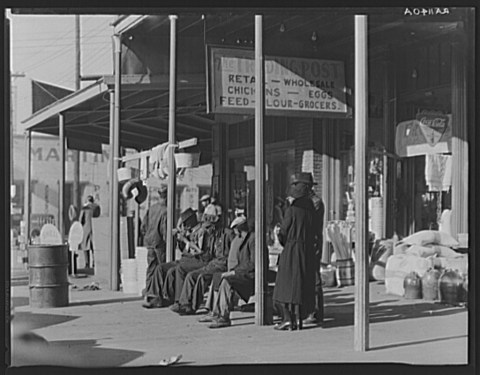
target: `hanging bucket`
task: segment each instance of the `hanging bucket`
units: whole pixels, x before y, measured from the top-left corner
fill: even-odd
[[[198,167],[199,165],[200,157],[200,153],[176,153],[175,155],[174,153],[176,166],[178,168],[191,168]]]
[[[63,307],[68,305],[69,301],[68,286],[69,286],[68,277],[68,245],[29,245],[28,250],[29,280],[30,300],[30,306],[38,308]]]
[[[131,294],[138,294],[137,275],[137,268],[135,259],[123,259],[121,263],[121,275],[122,289],[124,293]]]
[[[132,177],[132,172],[131,168],[123,167],[118,169],[117,170],[118,181],[120,182],[123,182],[131,179]]]
[[[337,285],[340,287],[354,285],[354,262],[352,258],[346,259],[336,260],[336,273]]]

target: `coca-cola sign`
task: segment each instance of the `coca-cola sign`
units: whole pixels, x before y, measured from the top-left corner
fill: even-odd
[[[448,116],[440,114],[421,113],[416,116],[420,129],[424,135],[427,142],[430,146],[435,146],[439,141],[441,139],[447,128],[448,122]]]

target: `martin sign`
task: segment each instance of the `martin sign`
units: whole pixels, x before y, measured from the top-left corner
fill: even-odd
[[[289,113],[295,115],[316,115],[323,116],[331,114],[345,115],[347,111],[346,103],[344,65],[339,61],[284,57],[271,57],[265,56],[265,108],[267,114],[276,115],[285,115]],[[254,54],[253,50],[237,49],[230,49],[219,47],[209,47],[209,112],[215,113],[242,114],[252,114],[255,107],[255,65]]]

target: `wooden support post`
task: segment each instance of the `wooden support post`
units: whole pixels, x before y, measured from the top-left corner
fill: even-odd
[[[59,137],[60,159],[60,168],[59,191],[59,196],[58,219],[58,228],[63,242],[65,239],[65,234],[66,230],[64,221],[65,203],[65,187],[66,173],[65,175],[66,167],[65,163],[66,159],[65,125],[64,113],[59,113]]]
[[[170,61],[169,84],[169,144],[171,145],[175,144],[175,128],[176,81],[176,27],[177,15],[170,15]],[[175,256],[174,251],[173,231],[175,212],[175,200],[176,178],[176,172],[173,147],[168,147],[168,157],[170,161],[169,165],[168,178],[167,205],[167,255],[166,253],[167,262],[173,261]]]
[[[25,166],[24,201],[24,223],[25,227],[24,231],[24,239],[25,251],[30,241],[30,230],[31,202],[31,132],[29,129],[25,134]]]
[[[266,249],[264,192],[265,180],[264,151],[264,91],[265,87],[264,80],[263,32],[263,16],[259,15],[255,15],[255,122],[255,293],[256,297],[255,320],[257,325],[266,325],[270,320],[267,316],[268,312],[266,307],[267,291],[266,277],[268,264],[268,253]]]
[[[355,15],[355,140],[355,214],[356,236],[355,257],[356,261],[355,268],[355,303],[354,326],[354,350],[359,351],[368,351],[369,333],[368,322],[369,318],[368,259],[368,201],[366,185],[367,146],[368,134],[367,122],[368,118],[368,83],[367,68],[368,64],[367,43],[367,16],[361,15]]]
[[[110,137],[110,184],[110,197],[111,241],[111,251],[110,282],[110,289],[115,291],[119,289],[119,223],[119,191],[117,171],[118,167],[119,147],[120,141],[121,105],[120,101],[121,95],[121,43],[119,35],[113,35],[114,45],[115,68],[114,72],[115,76],[113,110],[113,123],[111,120]]]
[[[456,238],[459,233],[468,233],[468,213],[469,209],[468,198],[468,163],[469,165],[468,150],[469,144],[467,134],[467,118],[468,114],[467,99],[467,73],[466,71],[468,44],[460,38],[453,43],[452,64],[452,103],[451,101],[452,115],[451,119],[452,125],[452,183],[451,188],[452,196],[451,233]]]

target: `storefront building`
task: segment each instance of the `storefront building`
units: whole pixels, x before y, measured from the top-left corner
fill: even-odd
[[[474,120],[472,104],[473,61],[472,12],[466,9],[440,8],[427,9],[401,8],[387,13],[372,9],[369,13],[368,181],[371,232],[378,238],[405,236],[423,229],[438,229],[443,211],[451,209],[450,230],[455,235],[468,232],[468,135]],[[336,11],[318,9],[309,13],[265,12],[264,51],[266,58],[266,115],[265,119],[266,169],[265,201],[266,223],[270,227],[275,224],[273,214],[276,197],[286,198],[291,174],[301,171],[312,172],[316,184],[315,189],[326,204],[326,220],[346,220],[354,189],[354,161],[353,78],[354,72],[353,10]],[[178,81],[189,83],[189,76],[206,83],[206,93],[197,103],[196,114],[212,120],[212,188],[232,216],[236,207],[243,208],[252,218],[254,207],[254,161],[253,70],[240,64],[253,60],[253,13],[229,12],[203,14],[179,13],[177,64]],[[146,74],[152,77],[168,77],[169,35],[168,16],[152,16],[120,18],[116,26],[122,37],[123,74]],[[440,187],[431,181],[430,169],[438,166],[445,179]],[[289,87],[305,93],[296,95],[284,92]],[[335,69],[330,71],[323,64],[328,63]],[[275,79],[284,81],[275,87]]]

